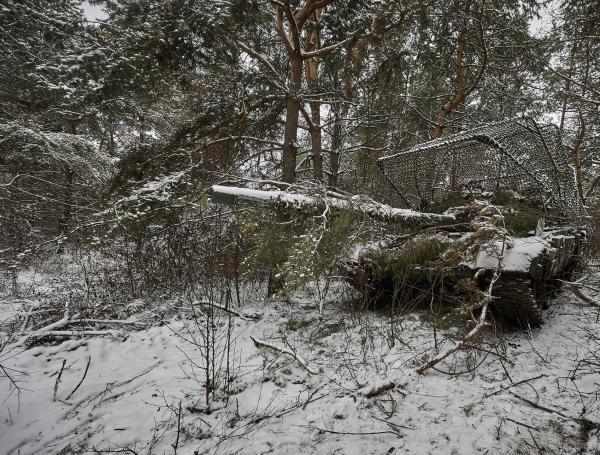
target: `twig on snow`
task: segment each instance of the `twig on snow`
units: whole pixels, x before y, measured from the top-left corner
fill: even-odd
[[[61,381],[61,377],[66,363],[66,359],[63,359],[60,371],[59,372],[54,386],[53,397],[53,401],[56,401],[56,397],[58,389],[59,384]]]
[[[180,399],[179,404],[178,410],[177,429],[177,434],[176,439],[174,443],[172,446],[174,450],[174,455],[177,455],[177,450],[179,445],[179,441],[181,430],[181,423],[182,407],[182,403]]]
[[[580,286],[576,283],[562,282],[566,284],[565,289],[569,291],[574,295],[587,304],[596,307],[600,307],[600,304],[590,297],[586,295],[581,291]],[[561,281],[563,280],[558,280]]]
[[[330,430],[314,426],[309,426],[309,428],[312,428],[322,432],[340,435],[355,435],[359,436],[362,435],[374,435],[389,434],[398,435],[397,431],[387,430],[383,431],[363,432],[338,431]]]
[[[90,364],[91,360],[91,356],[88,356],[88,359],[86,367],[83,375],[80,381],[79,382],[76,386],[66,398],[65,401],[68,401],[71,397],[79,388],[83,382],[87,374]]]
[[[529,383],[529,382],[548,376],[545,374],[540,374],[540,375],[530,378],[525,379],[514,383],[506,387],[501,386],[500,389],[485,395],[484,398],[489,398],[489,397],[497,395],[506,391],[512,388],[520,385]]]
[[[290,356],[296,360],[305,370],[311,374],[315,375],[319,373],[319,371],[309,366],[305,360],[297,353],[290,349],[283,347],[278,346],[257,338],[251,335],[252,340],[257,347],[264,347],[286,355]]]
[[[213,308],[229,313],[242,319],[247,320],[248,318],[240,313],[233,310],[224,306],[223,306],[213,303],[205,301],[194,301],[193,304],[209,306],[209,307]]]
[[[578,417],[570,416],[555,409],[542,405],[515,393],[515,392],[510,391],[511,395],[512,395],[521,400],[527,404],[533,407],[544,411],[553,414],[555,414],[565,419],[570,420],[580,425],[585,427],[590,428],[600,429],[600,422],[595,422],[584,417]]]
[[[529,425],[519,421],[513,419],[508,417],[504,417],[504,419],[529,429],[539,431],[539,428]]]
[[[56,337],[84,336],[103,336],[105,335],[117,337],[123,335],[123,332],[115,330],[63,330],[61,331],[56,331],[40,332],[35,334],[31,334],[27,339],[34,338],[39,338],[47,336]]]
[[[393,389],[395,387],[395,383],[393,382],[388,382],[383,384],[376,387],[371,388],[365,395],[366,398],[372,398],[380,395],[388,391]]]
[[[114,330],[82,330],[78,331],[58,330],[74,324],[103,324],[126,325],[139,325],[139,323],[130,321],[97,319],[73,319],[66,313],[64,317],[59,320],[54,322],[20,338],[12,347],[14,348],[22,345],[31,338],[38,338],[46,336],[67,336],[86,335],[90,336],[107,335],[117,336],[122,333]]]
[[[18,385],[16,380],[8,373],[7,368],[5,368],[1,363],[0,366],[0,370],[9,381],[15,389],[16,390],[18,395],[20,395],[22,390],[20,386]],[[17,370],[12,370],[15,371]]]

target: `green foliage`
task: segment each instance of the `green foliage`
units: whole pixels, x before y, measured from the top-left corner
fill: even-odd
[[[587,236],[587,246],[585,252],[587,258],[597,260],[600,256],[600,201],[595,201],[591,206],[589,210],[590,220]]]
[[[78,70],[77,78],[82,81],[87,76],[80,62],[70,61],[69,57],[74,53],[79,44],[79,39],[85,31],[85,24],[80,2],[75,0],[51,1],[33,0],[29,1],[5,0],[0,8],[0,85],[0,122],[17,121],[28,124],[32,119],[44,124],[53,123],[57,118],[77,117],[78,100],[84,91],[80,86],[78,90],[71,90],[74,79],[72,70]],[[40,110],[46,110],[50,114],[36,118]]]
[[[283,294],[287,295],[304,284],[319,278],[319,270],[321,267],[321,257],[318,256],[317,250],[321,241],[323,232],[321,227],[317,225],[312,225],[306,232],[295,237],[294,242],[290,249],[285,262],[280,266],[278,276],[284,280]]]
[[[312,218],[294,217],[291,221],[279,215],[274,215],[271,210],[252,209],[239,214],[244,235],[251,244],[250,253],[243,261],[243,269],[246,274],[274,273],[283,285],[280,292],[286,295],[306,284],[318,279],[334,267],[337,259],[343,256],[348,250],[350,246],[348,239],[352,232],[355,219],[349,214],[334,214],[324,226],[322,218]]]
[[[20,123],[0,124],[0,263],[13,263],[17,257],[19,264],[24,258],[23,251],[31,252],[36,244],[47,243],[75,230],[76,225],[89,221],[99,206],[100,193],[109,177],[109,163],[107,158],[98,153],[94,145],[82,137],[63,133],[48,133],[24,127]]]
[[[422,278],[427,278],[428,274],[427,267],[433,266],[435,262],[439,260],[444,251],[448,249],[448,244],[436,238],[427,237],[423,238],[412,239],[402,246],[400,250],[394,250],[380,249],[376,252],[368,255],[366,260],[372,265],[374,276],[379,279],[391,278],[392,280],[401,282],[406,280],[413,281]],[[422,266],[426,269],[419,270],[418,266]]]
[[[465,205],[466,201],[464,196],[458,192],[447,192],[442,199],[431,204],[428,211],[432,213],[442,213],[449,209],[449,208],[462,206]]]
[[[491,204],[508,208],[508,210],[504,210],[504,219],[505,227],[511,235],[520,236],[524,236],[528,235],[530,231],[534,231],[540,218],[551,216],[551,212],[544,210],[542,201],[537,197],[528,198],[516,196],[510,192],[500,191],[496,191],[490,200]]]
[[[499,190],[494,192],[494,193],[490,199],[490,202],[495,205],[503,206],[507,206],[515,204],[515,199],[514,195],[513,195],[508,192]]]
[[[524,211],[515,211],[504,215],[505,227],[511,235],[520,236],[525,236],[536,229],[538,221],[540,218],[540,214]]]
[[[435,324],[436,328],[440,330],[447,330],[453,327],[458,327],[463,326],[466,321],[468,320],[463,313],[461,313],[460,309],[454,308],[448,305],[437,305],[433,308],[429,308],[420,314],[420,319],[431,324]]]
[[[283,293],[288,294],[304,285],[319,279],[322,275],[330,272],[340,258],[344,257],[351,245],[349,241],[352,230],[354,218],[348,214],[334,214],[325,226],[321,219],[313,219],[309,222],[305,231],[301,234],[296,236],[287,256],[286,261],[279,267],[278,274],[284,281]]]
[[[310,319],[299,319],[291,318],[285,321],[285,328],[287,331],[294,332],[304,329],[311,326],[316,320]]]
[[[239,212],[237,215],[242,234],[250,244],[249,254],[244,259],[242,263],[242,269],[244,273],[249,274],[272,273],[285,261],[294,236],[302,228],[299,219],[293,222],[287,222],[269,210],[264,209],[253,209]]]
[[[528,235],[530,231],[535,230],[539,219],[548,216],[548,212],[543,210],[543,206],[542,201],[535,197],[529,198],[517,196],[509,191],[497,190],[490,199],[491,203],[497,206],[508,208],[508,210],[503,210],[505,219],[505,227],[511,235],[520,236],[524,236]],[[433,203],[428,210],[434,213],[442,213],[449,208],[464,205],[466,201],[464,197],[459,193],[455,192],[450,192],[442,199]]]

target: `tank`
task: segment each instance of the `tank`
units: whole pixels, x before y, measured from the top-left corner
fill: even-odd
[[[493,317],[508,324],[525,327],[542,323],[542,310],[577,269],[585,247],[586,212],[578,192],[574,170],[570,165],[557,128],[552,125],[539,126],[532,118],[519,118],[479,126],[473,129],[422,143],[379,159],[378,166],[376,200],[360,195],[350,196],[324,191],[321,196],[283,191],[266,191],[215,185],[210,192],[211,200],[216,203],[272,206],[290,216],[297,214],[320,214],[325,209],[364,215],[390,227],[388,232],[357,247],[343,267],[348,281],[362,294],[367,305],[432,305],[437,302],[463,307],[465,312],[477,313],[480,297],[494,279],[490,309]]]

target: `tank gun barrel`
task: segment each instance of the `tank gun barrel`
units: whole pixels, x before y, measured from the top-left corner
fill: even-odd
[[[308,214],[319,214],[327,210],[358,214],[363,214],[377,221],[395,223],[409,227],[417,227],[432,226],[457,223],[455,214],[445,214],[425,213],[407,209],[396,208],[375,201],[365,196],[352,196],[347,198],[328,196],[312,196],[284,191],[268,191],[220,185],[214,185],[208,192],[212,203],[231,205],[240,204],[240,205],[271,206],[280,210],[294,210]]]

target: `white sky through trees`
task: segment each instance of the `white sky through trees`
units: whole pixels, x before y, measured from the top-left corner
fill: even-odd
[[[81,5],[88,21],[91,22],[107,19],[107,15],[103,7],[99,5],[92,5],[88,2],[84,0]]]

